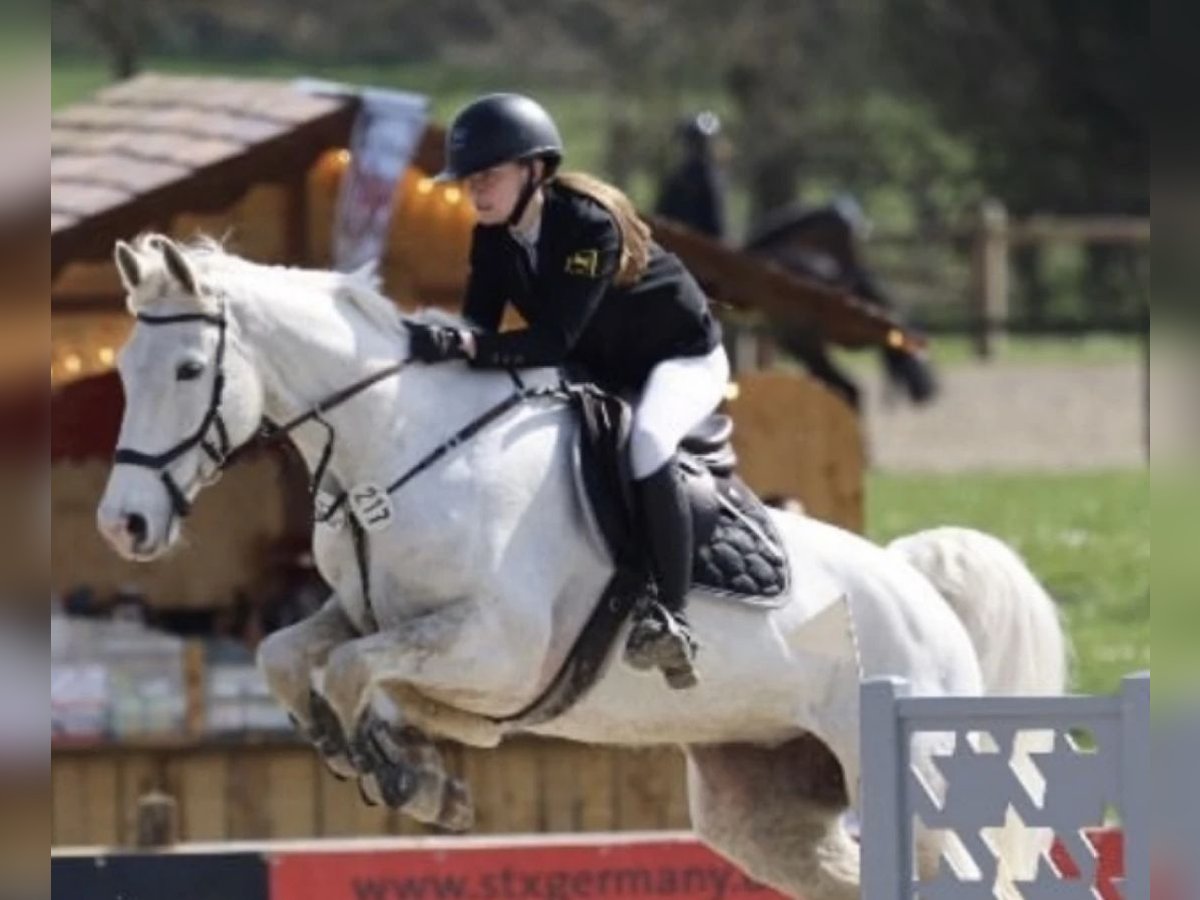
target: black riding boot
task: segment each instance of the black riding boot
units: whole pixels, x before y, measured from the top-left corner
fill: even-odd
[[[635,482],[649,545],[649,556],[657,589],[657,599],[643,606],[631,632],[625,650],[626,662],[638,669],[659,668],[672,688],[680,689],[693,686],[697,681],[693,667],[697,646],[683,612],[691,581],[693,558],[693,531],[690,507],[673,459],[652,475]]]

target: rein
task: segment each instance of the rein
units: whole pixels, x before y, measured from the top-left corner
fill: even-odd
[[[432,450],[383,489],[389,495],[398,491],[410,481],[432,466],[448,453],[472,438],[489,425],[520,404],[531,399],[550,397],[566,398],[567,394],[560,385],[549,387],[522,387],[480,415]],[[345,506],[349,497],[348,492],[341,492],[319,516],[318,521],[328,522]]]

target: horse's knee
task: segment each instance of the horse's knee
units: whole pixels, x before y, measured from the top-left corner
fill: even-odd
[[[328,693],[349,681],[362,669],[361,661],[356,649],[350,645],[337,648],[329,657],[325,666],[324,679],[324,693]]]
[[[289,706],[297,705],[308,693],[310,675],[304,653],[284,630],[270,635],[261,642],[257,651],[257,664],[273,693]]]

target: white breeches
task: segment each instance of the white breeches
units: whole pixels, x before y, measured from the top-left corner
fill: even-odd
[[[676,451],[683,438],[715,410],[723,398],[730,375],[729,362],[723,346],[719,345],[706,356],[672,358],[659,363],[651,372],[634,409],[630,449],[632,473],[635,479],[642,479],[652,474],[664,465]]]

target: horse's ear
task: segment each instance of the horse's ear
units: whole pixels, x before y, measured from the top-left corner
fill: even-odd
[[[169,238],[162,235],[154,239],[154,245],[158,247],[162,254],[166,268],[171,277],[189,294],[193,296],[198,296],[199,292],[197,279],[193,268],[181,249]]]
[[[142,264],[138,254],[129,244],[122,240],[117,240],[114,251],[114,261],[123,284],[127,292],[131,294],[137,291],[144,281],[144,274]]]

